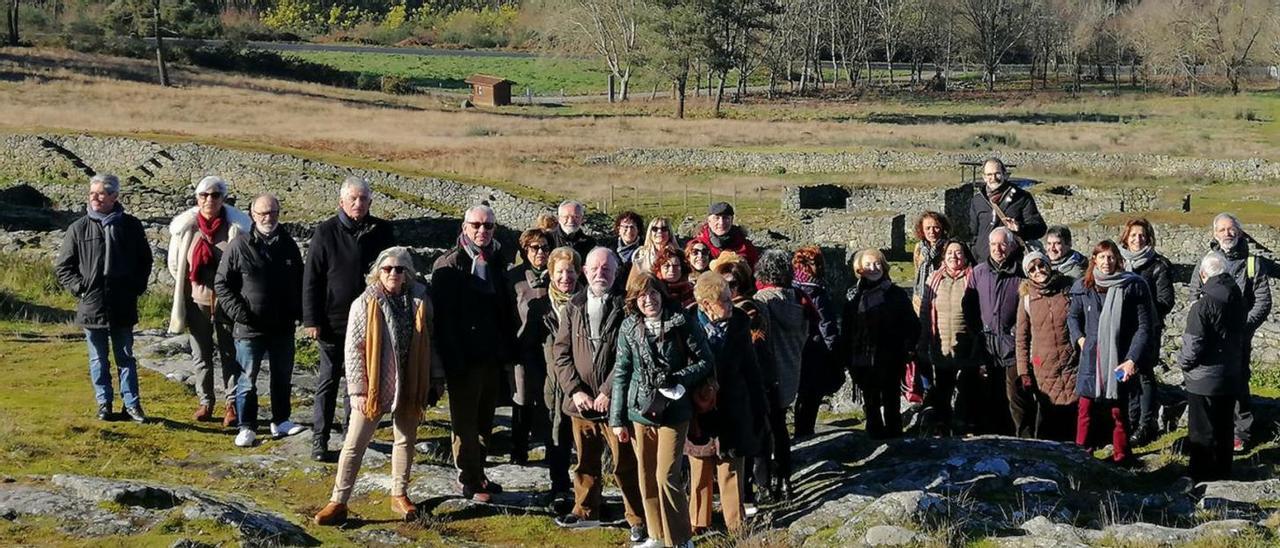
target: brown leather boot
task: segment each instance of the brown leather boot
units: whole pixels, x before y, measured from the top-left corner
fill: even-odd
[[[417,507],[412,503],[408,497],[402,495],[400,496],[392,496],[390,500],[390,505],[392,510],[403,518],[404,521],[413,521],[417,516]]]
[[[224,427],[229,428],[237,425],[238,420],[234,404],[227,402],[222,423]]]
[[[212,411],[211,406],[204,404],[200,404],[194,414],[193,419],[197,422],[201,422],[210,421],[212,418]]]
[[[314,516],[313,521],[316,525],[325,526],[336,526],[341,525],[346,522],[348,515],[348,508],[346,504],[335,502],[329,502],[323,509]]]

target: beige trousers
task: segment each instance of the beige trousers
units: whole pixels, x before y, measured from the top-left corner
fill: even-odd
[[[687,421],[677,425],[653,427],[633,422],[634,439],[633,444],[638,464],[640,490],[644,508],[644,516],[650,538],[662,540],[666,546],[680,546],[689,541],[692,536],[686,495],[683,489],[683,467],[682,460],[688,425]]]
[[[713,503],[713,482],[718,483],[721,496],[721,509],[727,528],[731,533],[741,530],[744,509],[741,494],[741,474],[744,464],[744,458],[725,459],[714,457],[703,458],[690,456],[690,492],[689,510],[692,526],[706,529],[711,526]]]
[[[369,420],[358,408],[351,415],[350,422],[339,458],[338,469],[331,501],[345,504],[349,499],[362,462],[362,458],[376,431],[379,420]],[[417,428],[421,414],[418,410],[401,408],[393,412],[392,480],[391,496],[404,496],[409,481],[410,467],[414,456]]]

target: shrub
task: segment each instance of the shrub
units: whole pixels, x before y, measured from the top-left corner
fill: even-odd
[[[974,148],[990,148],[999,146],[1002,147],[1017,147],[1020,141],[1014,133],[998,133],[982,132],[977,134],[972,138],[971,145]]]

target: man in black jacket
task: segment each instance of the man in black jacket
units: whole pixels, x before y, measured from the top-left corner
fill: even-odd
[[[55,263],[55,271],[60,284],[78,299],[76,323],[83,328],[88,344],[90,374],[98,406],[97,417],[106,421],[112,413],[113,397],[108,346],[114,351],[125,412],[134,421],[141,423],[147,421],[141,405],[133,346],[133,327],[138,321],[137,298],[146,291],[153,259],[150,246],[140,220],[127,213],[118,201],[120,182],[114,174],[97,174],[90,181],[86,215],[72,223],[67,230]]]
[[[1195,482],[1225,479],[1230,475],[1233,445],[1233,418],[1236,399],[1243,392],[1246,379],[1243,366],[1244,330],[1246,307],[1239,288],[1228,272],[1226,262],[1219,253],[1211,253],[1201,261],[1195,281],[1199,282],[1201,294],[1190,308],[1178,360],[1184,374],[1184,384],[1187,392],[1190,453],[1190,475]]]
[[[559,205],[557,212],[558,227],[551,233],[554,241],[554,247],[571,247],[578,253],[579,257],[585,257],[597,244],[596,239],[585,233],[583,229],[585,214],[585,207],[582,203],[575,201],[565,201]]]
[[[515,314],[505,277],[506,261],[495,238],[495,215],[491,207],[480,205],[466,210],[458,245],[435,262],[432,277],[431,296],[436,307],[439,354],[444,364],[449,397],[453,455],[463,496],[481,502],[488,502],[492,494],[501,493],[501,486],[488,480],[484,472],[488,443],[492,430],[495,405],[504,366],[515,361]]]
[[[237,447],[253,446],[258,414],[257,378],[264,357],[270,360],[271,435],[276,438],[299,433],[304,428],[291,422],[291,379],[294,363],[294,331],[296,322],[301,319],[301,286],[303,264],[298,246],[279,224],[280,202],[274,195],[260,195],[251,205],[250,212],[254,225],[251,231],[233,241],[223,255],[215,280],[215,288],[221,308],[234,322],[233,334],[239,363],[244,368],[236,389],[236,408],[240,431],[235,440]]]
[[[330,432],[335,422],[334,416],[340,381],[345,372],[343,347],[346,331],[346,324],[351,304],[366,288],[365,274],[379,253],[394,244],[394,235],[390,223],[369,214],[373,194],[368,182],[358,177],[349,177],[341,184],[338,214],[316,226],[310,243],[303,276],[302,319],[306,333],[317,340],[320,352],[317,384],[314,398],[312,459],[319,461],[331,460],[328,445]],[[345,416],[349,418],[351,410],[348,397],[343,393]]]
[[[1002,160],[993,157],[986,160],[983,167],[984,184],[971,200],[969,216],[970,226],[974,233],[974,242],[971,248],[979,265],[985,262],[989,253],[988,249],[989,237],[993,228],[1000,226],[1006,227],[1026,243],[1045,236],[1047,227],[1031,194],[1010,183],[1007,170]]]

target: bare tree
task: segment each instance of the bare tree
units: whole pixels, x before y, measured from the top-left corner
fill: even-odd
[[[1019,43],[1029,28],[1025,21],[1029,12],[1028,0],[961,0],[960,14],[971,26],[969,37],[970,45],[984,67],[984,80],[989,91],[994,89],[998,69],[1009,50]]]
[[[879,36],[884,52],[889,74],[889,83],[894,83],[894,72],[893,61],[900,43],[910,8],[911,0],[872,0],[872,5],[878,22]]]
[[[20,41],[19,32],[19,20],[20,0],[12,0],[8,10],[8,44],[11,46],[18,46]]]
[[[1171,0],[1163,2],[1146,2],[1138,4],[1126,19],[1127,33],[1142,57],[1147,69],[1157,76],[1164,74],[1182,78],[1191,93],[1195,94],[1199,83],[1198,68],[1203,62],[1212,31],[1198,5],[1200,0]]]
[[[625,101],[629,98],[629,89],[631,77],[642,61],[639,25],[643,10],[647,8],[646,0],[552,0],[545,5],[548,12],[555,15],[549,17],[548,39],[562,49],[583,53],[588,52],[603,59],[610,72],[609,91],[609,102],[616,100],[613,85],[615,78],[620,89],[616,95],[618,100]]]
[[[1208,56],[1223,68],[1233,94],[1239,94],[1241,74],[1257,54],[1259,42],[1266,32],[1270,34],[1277,9],[1275,0],[1211,0],[1204,5],[1205,15],[1210,25],[1210,35],[1206,43]]]

